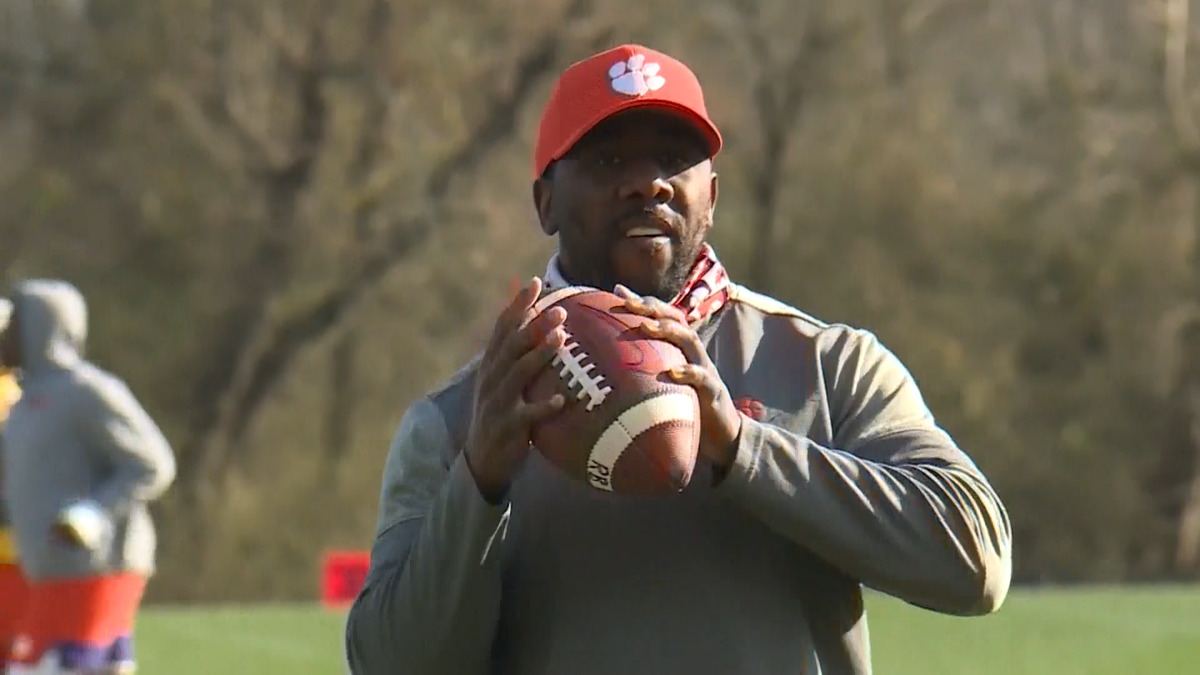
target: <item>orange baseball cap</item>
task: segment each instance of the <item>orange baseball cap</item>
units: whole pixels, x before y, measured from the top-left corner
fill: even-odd
[[[701,86],[694,73],[683,63],[665,54],[637,44],[626,44],[601,52],[569,66],[560,77],[543,112],[538,128],[533,159],[533,175],[536,180],[551,163],[566,154],[579,140],[600,123],[615,114],[636,108],[657,108],[676,113],[696,126],[711,143],[711,156],[716,156],[722,145],[722,137],[708,115]]]

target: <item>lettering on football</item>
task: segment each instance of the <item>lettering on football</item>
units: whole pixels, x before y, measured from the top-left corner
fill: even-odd
[[[588,467],[588,475],[589,481],[593,486],[608,490],[611,490],[611,468],[604,465],[593,458],[589,458]]]

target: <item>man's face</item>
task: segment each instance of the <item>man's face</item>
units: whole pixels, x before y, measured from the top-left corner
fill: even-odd
[[[6,328],[0,335],[0,366],[8,368],[20,368],[19,323],[19,314],[14,307]]]
[[[652,110],[634,110],[617,115],[595,128],[552,168],[549,177],[535,182],[534,197],[544,232],[559,235],[560,265],[572,282],[611,290],[618,282],[639,293],[670,301],[681,289],[711,230],[717,194],[717,179],[712,167],[708,142],[691,124],[669,113]]]

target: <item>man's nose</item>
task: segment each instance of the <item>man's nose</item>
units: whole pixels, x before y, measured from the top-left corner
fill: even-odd
[[[674,189],[668,179],[668,174],[655,162],[647,160],[641,160],[632,163],[626,172],[621,183],[619,196],[624,200],[635,199],[648,202],[665,203],[672,201],[674,194]]]

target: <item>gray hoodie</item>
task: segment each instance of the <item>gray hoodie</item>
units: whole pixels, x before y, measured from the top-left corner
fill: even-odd
[[[869,675],[872,671],[863,589],[868,586],[934,612],[974,616],[995,612],[1007,595],[1011,576],[1012,531],[1005,506],[972,460],[935,421],[909,371],[872,333],[847,326],[826,324],[782,303],[734,284],[728,306],[697,329],[732,396],[747,408],[733,466],[717,484],[704,461],[683,494],[670,498],[637,498],[601,492],[564,477],[536,452],[531,454],[503,504],[491,505],[481,497],[462,456],[470,424],[477,362],[408,408],[384,466],[378,526],[367,580],[348,617],[346,657],[355,675],[626,675],[684,673],[691,675]]]
[[[74,287],[62,281],[34,280],[18,284],[11,296],[21,348],[23,397],[12,409],[0,436],[3,458],[3,494],[25,574],[34,580],[100,575],[129,570],[147,575],[154,571],[156,536],[146,504],[160,496],[174,480],[175,460],[167,440],[122,381],[82,359],[87,329],[87,312],[84,299]],[[54,524],[82,512],[90,535],[88,547],[73,546],[51,535]]]

